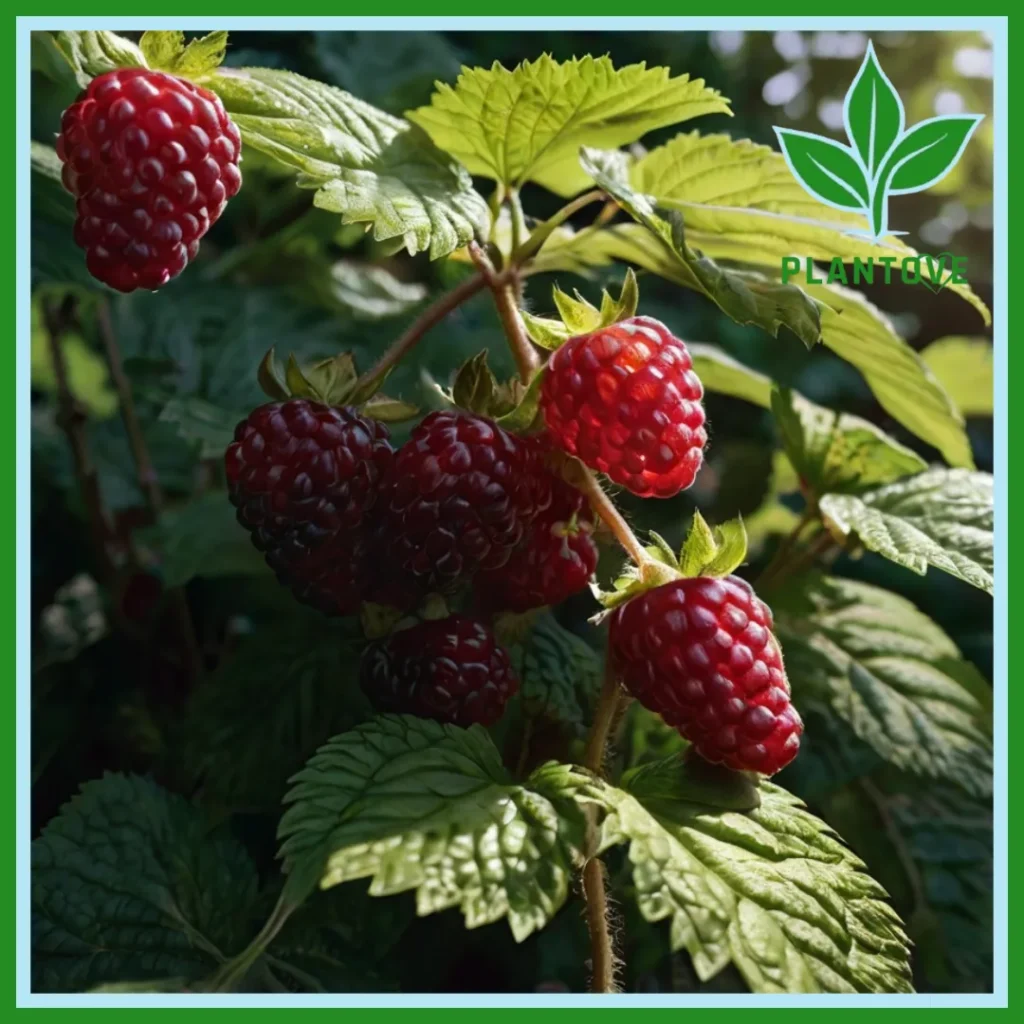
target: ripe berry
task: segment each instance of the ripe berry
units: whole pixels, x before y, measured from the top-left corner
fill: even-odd
[[[363,591],[364,525],[377,497],[380,482],[394,457],[387,428],[347,407],[335,408],[303,399],[291,399],[285,402],[262,405],[237,427],[225,457],[229,493],[240,523],[251,532],[253,541],[283,584],[291,586],[299,599],[329,613],[347,614],[358,610]]]
[[[647,708],[654,711],[695,745],[697,752],[709,761],[769,775],[779,771],[797,755],[803,724],[792,703],[779,645],[772,633],[772,614],[746,581],[732,576],[722,579],[702,578],[678,580],[650,590],[616,609],[610,620],[609,650],[612,661],[627,688]]]
[[[370,645],[364,653],[361,668],[362,686],[377,710],[411,714],[467,727],[472,724],[491,725],[500,718],[508,700],[519,688],[507,654],[484,625],[474,619],[456,615],[442,620],[426,621],[395,633],[386,640]]]
[[[93,276],[118,291],[130,292],[138,288],[156,290],[178,275],[198,252],[199,242],[241,186],[240,167],[241,136],[216,95],[196,85],[164,73],[138,68],[112,70],[94,79],[76,101],[64,113],[55,149],[63,163],[63,185],[78,199],[74,241],[86,251],[86,265]]]
[[[534,487],[531,475],[535,462],[530,446],[485,418],[453,411],[430,413],[413,431],[409,440],[398,452],[382,494],[378,540],[379,588],[397,580],[400,589],[444,591],[482,569],[497,569],[504,566],[540,509],[541,500],[550,502],[550,492]]]
[[[551,474],[545,473],[553,496],[550,507],[538,515],[527,537],[502,569],[480,572],[474,580],[479,603],[488,609],[521,612],[546,605],[557,604],[586,587],[597,566],[598,550],[593,538],[593,518],[583,493]]]
[[[659,321],[641,315],[569,340],[553,354],[542,388],[541,405],[549,432],[562,448],[640,497],[669,497],[690,486],[701,466],[706,438],[702,400],[703,389],[686,346]]]

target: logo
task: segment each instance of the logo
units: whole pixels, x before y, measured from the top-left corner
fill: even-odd
[[[815,134],[778,127],[774,129],[791,172],[812,197],[835,209],[860,212],[865,217],[867,230],[849,232],[879,243],[885,235],[906,234],[888,229],[889,197],[923,191],[938,183],[958,162],[966,146],[984,115],[963,114],[932,117],[906,129],[904,104],[878,62],[873,46],[869,41],[864,60],[844,99],[844,123],[849,145]],[[908,283],[938,283],[947,264],[955,276],[942,282],[942,286],[952,280],[962,283],[966,260],[944,252],[940,257],[909,257],[912,267],[900,266],[900,276]],[[783,280],[802,265],[797,256],[783,259]],[[884,263],[886,284],[899,259],[890,257],[875,262]],[[927,260],[927,277],[923,277],[921,263]],[[864,268],[874,269],[870,262],[857,261]],[[811,281],[811,261],[807,260],[807,274]],[[841,281],[846,284],[844,268]]]

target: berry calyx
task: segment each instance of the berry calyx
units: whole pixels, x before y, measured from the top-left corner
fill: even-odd
[[[99,75],[64,113],[55,149],[63,163],[62,181],[78,202],[74,239],[86,252],[87,269],[95,278],[121,292],[159,288],[179,274],[196,255],[202,238],[240,187],[241,135],[215,94],[190,82],[162,72],[139,68],[124,68]]]
[[[381,603],[392,603],[398,595],[447,591],[479,570],[503,568],[535,518],[551,498],[550,490],[537,487],[532,475],[536,462],[527,443],[482,417],[455,411],[432,412],[419,424],[397,454],[381,496],[380,523],[376,544],[380,567],[376,586],[386,593]]]
[[[797,755],[803,724],[792,702],[779,646],[772,632],[772,614],[746,581],[732,575],[721,579],[705,577],[678,580],[650,590],[618,607],[610,617],[609,656],[623,683],[636,699],[679,731],[705,760],[732,768],[774,775]]]
[[[639,316],[603,327],[591,333],[570,339],[553,354],[543,382],[540,404],[550,435],[560,447],[640,497],[670,497],[692,484],[701,466],[707,437],[702,403],[703,389],[685,344],[654,318]]]
[[[365,585],[365,539],[368,516],[377,499],[379,486],[394,457],[387,428],[347,407],[336,408],[303,399],[261,405],[239,424],[225,457],[229,497],[237,509],[237,517],[282,583],[291,587],[299,599],[329,614],[350,614],[359,608]]]
[[[475,724],[491,725],[501,717],[508,700],[518,689],[518,683],[508,655],[485,625],[465,616],[454,615],[440,620],[426,621],[396,632],[386,640],[370,645],[364,652],[361,667],[361,686],[378,711],[405,713],[465,727]]]

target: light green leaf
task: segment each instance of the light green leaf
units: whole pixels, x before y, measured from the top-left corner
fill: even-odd
[[[772,598],[776,628],[786,656],[786,665],[797,702],[823,701],[884,759],[907,771],[933,779],[943,779],[977,795],[989,795],[992,786],[991,691],[976,669],[962,658],[955,644],[939,627],[904,598],[861,582],[813,575],[799,578]]]
[[[401,281],[385,268],[351,261],[338,261],[331,269],[331,292],[337,300],[359,318],[373,320],[396,316],[409,311],[425,299],[428,290],[422,283]]]
[[[683,75],[672,78],[670,69],[639,64],[615,69],[610,58],[589,56],[560,63],[546,53],[534,62],[525,61],[509,72],[496,61],[490,69],[464,67],[454,88],[439,82],[430,105],[408,113],[408,117],[428,131],[436,145],[457,157],[473,174],[489,177],[513,189],[533,180],[561,196],[570,196],[585,188],[588,178],[576,162],[580,145],[614,148],[635,141],[651,130],[709,113],[730,113],[728,102],[702,82]]]
[[[150,67],[183,77],[196,77],[208,74],[221,65],[224,59],[228,38],[227,31],[217,31],[194,39],[186,45],[184,41],[184,33],[179,31],[147,31],[141,36],[140,45]]]
[[[601,661],[597,654],[584,640],[560,626],[552,615],[545,613],[537,619],[524,643],[512,648],[511,653],[520,683],[520,691],[525,712],[532,718],[551,720],[571,725],[582,726],[601,684]]]
[[[883,313],[857,293],[836,285],[803,285],[807,293],[822,303],[822,339],[825,345],[860,371],[883,408],[907,429],[939,450],[952,466],[973,468],[974,464],[963,418],[942,386],[915,351],[895,331]]]
[[[587,826],[574,795],[588,780],[569,766],[550,764],[537,769],[522,786],[512,782],[486,731],[477,726],[465,730],[407,716],[382,716],[325,744],[296,777],[286,802],[291,804],[281,822],[282,853],[291,871],[316,872],[322,889],[356,878],[371,878],[371,896],[415,890],[420,916],[459,906],[468,928],[478,927],[507,917],[515,939],[521,941],[548,922],[567,898],[572,870],[581,853]]]
[[[772,382],[769,378],[747,367],[716,347],[702,343],[686,343],[692,358],[694,369],[705,389],[745,400],[766,409],[771,407]]]
[[[994,409],[993,349],[990,340],[982,337],[949,336],[937,340],[924,349],[921,356],[925,364],[939,381],[961,413],[966,416],[992,416]]]
[[[202,787],[203,800],[245,813],[272,810],[280,803],[289,779],[328,738],[358,723],[371,709],[358,688],[357,674],[362,641],[354,624],[330,622],[316,613],[299,609],[239,640],[237,649],[226,655],[191,695],[186,711],[181,759],[190,783]]]
[[[403,400],[391,398],[377,392],[360,405],[360,412],[364,415],[379,422],[390,423],[404,422],[417,417],[420,412],[419,407]]]
[[[893,256],[898,262],[918,253],[894,235],[875,241],[856,233],[865,231],[865,215],[839,210],[814,200],[792,174],[782,154],[747,140],[734,140],[725,135],[702,135],[696,131],[680,135],[646,154],[630,168],[630,183],[635,190],[652,197],[660,207],[679,210],[683,214],[689,243],[713,259],[758,265],[779,273],[783,257],[798,256],[805,268],[807,260],[851,262]],[[948,284],[950,289],[975,306],[988,324],[991,313],[967,284]],[[939,279],[942,270],[922,261],[919,266],[924,279]]]
[[[772,407],[790,462],[815,495],[830,492],[857,492],[924,471],[928,465],[916,453],[894,440],[873,424],[858,417],[819,406],[789,391],[776,388],[772,394]]]
[[[564,271],[587,277],[592,277],[594,268],[610,265],[613,258],[602,251],[601,247],[592,244],[596,236],[601,234],[601,228],[589,227],[576,231],[569,225],[562,225],[549,235],[537,254],[526,266],[526,272],[530,274]]]
[[[729,575],[742,564],[746,557],[747,549],[746,535],[742,520],[737,518],[711,529],[699,512],[695,510],[690,530],[679,557],[679,569],[684,577],[723,577]]]
[[[740,324],[754,324],[776,336],[781,325],[789,328],[810,348],[821,337],[821,318],[817,304],[794,285],[785,285],[754,272],[725,269],[687,243],[683,216],[677,211],[655,206],[649,198],[634,191],[615,177],[614,154],[584,148],[581,152],[581,164],[599,185],[611,194],[642,227],[639,234],[620,228],[601,233],[599,244],[607,255],[637,263],[644,268],[704,294]]]
[[[142,50],[128,39],[109,31],[62,31],[55,34],[56,44],[74,72],[80,87],[85,88],[94,77],[122,67],[147,67],[147,62]]]
[[[552,298],[560,319],[543,318],[521,311],[527,331],[533,341],[542,347],[555,350],[569,338],[590,333],[604,327],[635,316],[639,302],[639,291],[635,273],[629,268],[624,279],[619,298],[614,300],[608,290],[602,290],[600,310],[577,291],[574,298],[560,290],[557,285],[553,287]]]
[[[934,469],[856,496],[829,494],[821,498],[820,509],[831,530],[843,536],[854,535],[869,549],[923,576],[930,564],[991,594],[993,590],[993,489],[991,474],[957,469]]]
[[[594,798],[610,810],[603,826],[603,844],[628,843],[638,904],[643,916],[651,922],[669,919],[672,950],[688,949],[700,980],[709,980],[732,961],[754,992],[910,992],[909,944],[898,916],[884,900],[885,892],[864,870],[864,866],[823,822],[809,814],[799,801],[774,784],[760,783],[760,807],[744,813],[697,801],[688,791],[681,763],[676,757],[625,776],[621,790],[603,784],[594,788]]]
[[[344,224],[365,224],[377,241],[398,240],[413,254],[428,249],[432,260],[449,254],[475,238],[486,239],[491,219],[485,200],[474,191],[467,171],[430,143],[424,134],[408,123],[337,89],[286,71],[256,68],[223,69],[202,79],[202,84],[219,95],[247,144],[297,171],[299,187],[316,189],[315,206],[341,214]]]
[[[572,331],[560,320],[536,316],[525,310],[519,311],[528,335],[533,342],[543,348],[550,350],[554,350],[558,348],[573,335]]]
[[[50,821],[32,844],[32,970],[34,991],[80,992],[104,983],[205,977],[225,957],[234,954],[251,938],[258,875],[244,848],[236,840],[212,831],[194,806],[143,778],[109,773],[101,779],[86,783],[79,794]]]
[[[524,432],[530,430],[538,416],[540,397],[547,366],[542,366],[533,376],[526,390],[522,393],[516,405],[510,410],[497,418],[496,422],[504,429],[513,432]]]
[[[34,140],[30,144],[31,165],[33,172],[40,174],[54,181],[61,182],[62,178],[62,164],[54,148]]]

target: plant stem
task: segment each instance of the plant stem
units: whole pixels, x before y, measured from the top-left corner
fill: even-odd
[[[116,542],[111,520],[103,498],[98,472],[92,458],[86,435],[87,414],[70,387],[67,366],[61,341],[63,326],[61,315],[51,303],[44,303],[44,317],[57,386],[58,423],[66,435],[72,452],[75,474],[85,507],[93,540],[100,566],[100,574],[109,584],[117,573]]]
[[[516,778],[521,779],[525,772],[526,767],[529,761],[530,747],[533,734],[534,722],[533,718],[526,718],[524,722],[523,731],[520,741],[520,745],[515,772]]]
[[[607,743],[620,705],[621,691],[618,679],[610,667],[606,667],[602,688],[592,725],[588,737],[584,757],[584,766],[595,774],[601,775]]]
[[[652,561],[641,543],[617,508],[603,489],[592,471],[580,463],[578,486],[589,498],[593,510],[608,527],[624,549],[638,566],[642,566]]]
[[[246,949],[222,966],[211,979],[209,990],[213,992],[231,991],[236,984],[241,981],[270,945],[299,904],[291,899],[287,882],[279,898],[265,924]]]
[[[364,374],[359,384],[360,389],[373,382],[379,382],[419,341],[428,332],[456,308],[482,290],[488,283],[482,275],[478,274],[465,280],[455,288],[439,298],[420,315],[400,337],[393,342],[374,366]]]
[[[859,780],[861,788],[878,813],[885,831],[896,852],[898,860],[906,875],[910,886],[915,911],[926,904],[925,892],[919,868],[890,812],[885,796],[868,777],[864,777]]]
[[[808,504],[797,523],[781,543],[768,564],[759,576],[756,582],[756,586],[762,586],[775,575],[782,566],[808,524],[817,517],[816,505]]]
[[[102,300],[98,304],[97,319],[111,377],[118,396],[122,418],[136,470],[137,478],[153,522],[158,522],[164,508],[163,492],[149,453],[143,430],[136,410],[131,384],[124,370],[120,350],[111,320],[108,301]],[[168,592],[168,601],[179,630],[189,674],[194,681],[203,674],[204,664],[186,594],[182,587],[175,587]]]
[[[614,969],[615,960],[608,923],[608,910],[604,863],[599,857],[592,857],[585,865],[582,876],[588,929],[591,939],[592,965],[591,991],[595,993],[611,993],[615,992]]]
[[[768,582],[771,587],[777,587],[784,579],[798,574],[810,568],[816,560],[824,556],[832,548],[837,546],[835,540],[827,530],[823,530],[796,558],[779,567]]]
[[[509,261],[512,266],[520,266],[532,257],[543,245],[553,230],[559,226],[581,209],[593,202],[603,199],[606,194],[600,190],[593,190],[574,199],[559,210],[550,218],[536,228],[530,237],[520,244],[516,241]]]
[[[481,276],[490,289],[511,350],[516,362],[521,380],[528,384],[541,365],[540,357],[529,338],[518,311],[515,293],[515,274],[512,266],[505,274],[499,275],[487,255],[477,243],[471,242],[468,247],[469,253]]]

